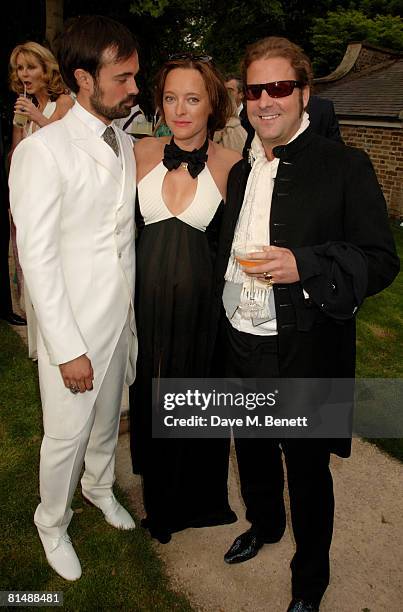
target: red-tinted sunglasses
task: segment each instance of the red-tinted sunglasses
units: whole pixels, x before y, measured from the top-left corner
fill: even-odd
[[[291,80],[282,80],[273,82],[258,84],[247,84],[244,89],[244,93],[247,100],[259,100],[264,89],[271,98],[279,98],[286,97],[292,94],[295,87],[302,88],[303,85],[301,81]]]

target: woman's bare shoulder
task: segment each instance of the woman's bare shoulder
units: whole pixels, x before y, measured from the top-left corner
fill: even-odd
[[[147,136],[140,139],[135,142],[135,149],[137,149],[140,151],[147,149],[148,150],[156,147],[158,143],[156,138],[151,136]]]
[[[216,143],[212,143],[213,150],[214,152],[214,156],[218,163],[225,166],[229,169],[235,164],[243,158],[238,152],[231,149],[225,148],[223,146]]]
[[[134,151],[137,167],[137,179],[139,183],[163,158],[164,144],[161,140],[161,138],[149,137],[145,137],[135,143]]]
[[[219,160],[233,165],[233,164],[243,158],[237,151],[223,147],[223,146],[216,143],[212,143],[214,148],[215,154]]]
[[[140,156],[151,155],[155,153],[159,153],[162,149],[162,144],[158,138],[152,137],[145,137],[136,141],[134,147],[135,154]]]
[[[56,103],[56,108],[69,110],[74,104],[74,101],[70,95],[66,94],[62,94],[57,98]]]
[[[66,94],[60,94],[56,101],[56,108],[60,108],[67,109],[67,110],[73,106],[74,106],[74,101],[72,97]]]
[[[65,94],[61,94],[56,101],[56,106],[54,111],[50,118],[49,123],[63,118],[66,113],[72,108],[74,104],[74,100],[69,95]]]
[[[59,102],[65,103],[69,103],[70,105],[74,105],[74,100],[72,96],[70,94],[66,93],[63,93],[58,96],[56,101]]]
[[[208,166],[215,182],[221,194],[224,201],[226,200],[226,191],[228,175],[233,166],[242,159],[241,155],[235,151],[227,149],[216,143],[211,143],[211,147],[209,150]]]

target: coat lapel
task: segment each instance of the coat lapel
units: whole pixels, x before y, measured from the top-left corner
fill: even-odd
[[[74,145],[85,152],[95,160],[99,164],[106,168],[120,185],[122,184],[123,174],[121,164],[119,159],[108,144],[107,144],[99,137],[87,126],[70,110],[66,115],[64,119],[69,129],[71,136],[71,140]]]
[[[236,225],[243,202],[246,185],[250,170],[250,166],[246,161],[242,160],[232,170],[228,181],[226,202],[224,208],[224,213],[222,221],[218,251],[217,258],[217,279],[222,281],[227,267],[230,254]]]
[[[122,191],[119,206],[123,205],[124,198],[129,195],[134,201],[136,187],[135,162],[133,146],[133,142],[130,136],[123,134],[120,130],[116,130],[121,152],[122,152],[123,166]]]

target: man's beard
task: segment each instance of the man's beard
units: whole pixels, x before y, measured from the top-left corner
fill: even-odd
[[[109,120],[117,119],[127,117],[130,113],[131,108],[135,103],[135,95],[130,95],[118,104],[112,107],[104,105],[102,101],[103,96],[103,92],[96,81],[95,81],[93,94],[90,97],[90,103],[94,111],[99,115]]]

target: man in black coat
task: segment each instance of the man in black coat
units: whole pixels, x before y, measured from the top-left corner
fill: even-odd
[[[248,48],[243,66],[248,116],[259,137],[252,145],[248,160],[237,162],[230,174],[217,254],[216,277],[216,298],[213,321],[218,327],[216,370],[212,375],[233,378],[353,378],[355,366],[355,314],[365,297],[380,291],[391,283],[400,268],[388,222],[385,201],[368,157],[365,153],[315,134],[309,124],[306,112],[312,75],[309,61],[300,48],[284,38],[268,37]],[[237,538],[224,557],[228,563],[243,562],[255,556],[264,544],[279,541],[285,529],[283,454],[285,458],[296,552],[291,562],[292,578],[292,598],[288,612],[310,612],[318,610],[330,576],[329,553],[332,537],[334,504],[332,478],[329,466],[330,452],[349,457],[351,443],[349,439],[235,439],[242,494],[251,528]],[[249,243],[264,245],[252,259],[262,260],[257,266],[242,268],[234,257],[234,247]],[[257,313],[250,315],[250,275],[259,283],[254,304],[260,308]]]

